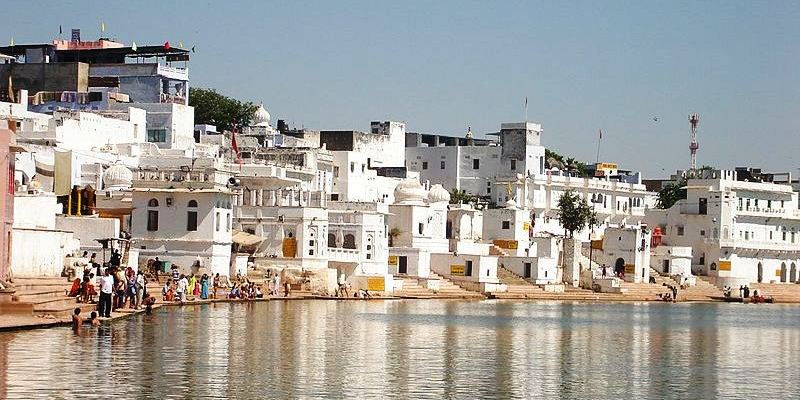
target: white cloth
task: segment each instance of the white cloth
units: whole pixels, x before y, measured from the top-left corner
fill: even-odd
[[[188,285],[188,280],[184,277],[184,278],[179,280],[178,285],[178,293],[185,293],[187,289]]]
[[[109,275],[110,276],[103,276],[101,279],[101,291],[104,293],[109,294],[113,293],[113,277]]]

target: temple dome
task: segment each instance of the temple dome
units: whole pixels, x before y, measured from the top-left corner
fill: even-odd
[[[394,190],[395,203],[421,203],[426,199],[427,195],[426,191],[417,179],[410,178],[404,180],[397,185]]]
[[[442,202],[449,203],[451,197],[448,191],[440,184],[436,184],[431,187],[428,193],[428,199],[427,197],[429,203],[440,203]]]
[[[130,187],[132,183],[133,175],[132,171],[123,165],[121,164],[116,164],[109,167],[103,174],[103,183],[106,188],[119,188]]]
[[[268,111],[264,107],[262,102],[257,109],[254,114],[253,121],[253,126],[269,126],[271,117]]]

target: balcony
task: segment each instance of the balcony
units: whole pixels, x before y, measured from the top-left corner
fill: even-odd
[[[329,261],[346,262],[361,262],[361,254],[360,250],[356,249],[349,249],[332,247],[328,247],[328,257]]]
[[[800,252],[800,243],[795,242],[781,241],[746,240],[744,239],[723,239],[707,238],[703,241],[708,244],[717,245],[724,247],[739,248],[757,250],[789,251],[794,252]]]

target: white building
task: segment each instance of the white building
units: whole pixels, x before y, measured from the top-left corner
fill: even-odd
[[[689,176],[687,183],[687,199],[679,201],[668,210],[647,210],[647,222],[650,227],[659,227],[663,234],[662,243],[668,246],[692,247],[692,273],[712,277],[718,286],[729,285],[734,286],[755,282],[794,282],[798,280],[798,266],[800,262],[800,211],[798,207],[798,195],[789,185],[755,182],[738,181],[736,171],[724,170],[703,170]]]

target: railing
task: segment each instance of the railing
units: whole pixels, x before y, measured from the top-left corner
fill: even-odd
[[[356,249],[349,249],[332,247],[328,247],[329,260],[335,261],[356,262],[361,261],[361,254],[360,250]]]
[[[757,250],[761,249],[766,250],[793,251],[800,252],[800,243],[785,241],[767,241],[759,240],[737,239],[723,239],[707,238],[703,240],[706,243],[718,244],[723,247],[729,247],[753,249]]]

